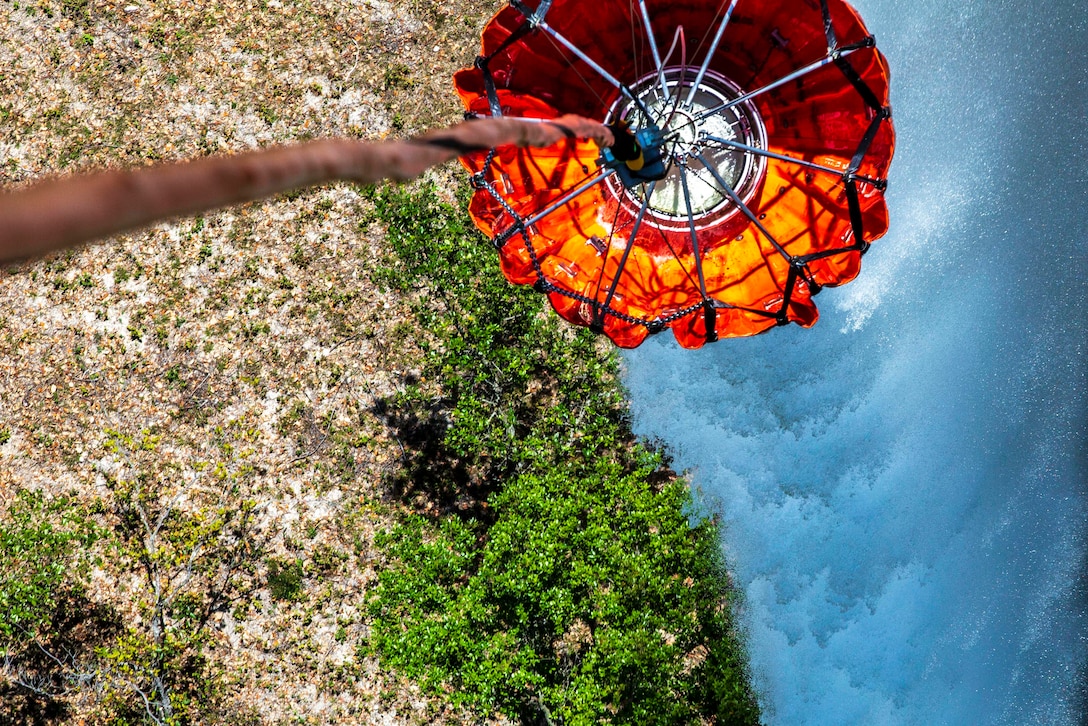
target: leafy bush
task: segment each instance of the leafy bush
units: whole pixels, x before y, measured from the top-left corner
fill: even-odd
[[[89,520],[89,514],[75,501],[67,497],[49,499],[39,492],[17,489],[0,516],[0,715],[0,723],[63,723],[72,715],[64,696],[92,670],[93,650],[99,643],[109,640],[118,627],[113,609],[87,599],[85,584],[88,570],[94,560],[89,550],[104,533]]]
[[[7,512],[0,516],[0,641],[30,641],[50,630],[59,605],[64,599],[78,595],[83,589],[82,581],[91,563],[87,550],[100,536],[100,531],[86,516],[84,511],[76,502],[65,497],[48,500],[39,492],[18,490]]]
[[[432,187],[382,188],[369,192],[395,254],[379,277],[387,288],[416,295],[415,312],[427,358],[420,376],[407,378],[405,391],[376,408],[406,447],[402,470],[390,484],[410,509],[398,526],[378,539],[390,562],[369,605],[372,651],[434,693],[452,689],[451,700],[486,712],[499,711],[528,723],[595,724],[599,723],[686,724],[707,716],[719,723],[755,724],[759,717],[728,607],[733,594],[721,560],[715,524],[693,516],[690,494],[662,457],[632,437],[614,355],[585,330],[575,330],[542,311],[542,298],[501,278],[491,247],[455,209],[437,201]]]
[[[303,563],[298,560],[291,560],[287,561],[271,558],[268,562],[268,568],[267,583],[271,597],[276,600],[295,600],[301,595],[303,583]]]

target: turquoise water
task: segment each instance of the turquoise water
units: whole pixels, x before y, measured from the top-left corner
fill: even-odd
[[[742,614],[768,724],[1080,724],[1088,625],[1085,581],[1088,514],[1088,377],[1085,360],[1088,344],[1088,65],[1082,51],[1088,32],[1088,5],[1078,2],[898,3],[870,0],[856,4],[891,63],[898,144],[888,196],[892,218],[891,232],[872,248],[857,282],[819,295],[822,318],[814,330],[778,329],[756,339],[721,342],[698,352],[682,351],[664,334],[625,356],[637,430],[667,441],[706,502],[725,522],[724,546],[746,599]]]

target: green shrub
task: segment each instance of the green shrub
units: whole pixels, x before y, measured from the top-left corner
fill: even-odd
[[[19,489],[7,511],[0,516],[0,641],[27,641],[49,632],[59,604],[66,598],[80,594],[83,588],[83,580],[92,562],[88,550],[101,535],[100,531],[87,517],[83,508],[66,496],[49,500],[39,492]]]
[[[295,560],[285,561],[272,558],[268,562],[268,570],[267,583],[272,599],[288,601],[298,599],[302,591],[303,581],[303,566],[301,561]]]
[[[486,713],[498,711],[524,722],[686,724],[711,716],[719,723],[757,724],[758,714],[729,607],[733,592],[722,563],[715,524],[695,516],[687,485],[668,470],[664,457],[632,437],[615,355],[585,330],[575,329],[542,312],[542,297],[507,283],[498,272],[494,252],[459,211],[437,201],[431,187],[385,187],[368,191],[395,253],[377,277],[385,287],[415,296],[416,320],[427,356],[421,376],[406,379],[406,390],[376,407],[405,447],[402,471],[389,483],[409,509],[398,526],[377,539],[389,562],[370,601],[371,652],[434,692]]]

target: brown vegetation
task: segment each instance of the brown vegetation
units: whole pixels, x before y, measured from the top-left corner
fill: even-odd
[[[110,651],[60,649],[54,707],[36,710],[46,722],[134,709],[159,718],[206,706],[235,723],[434,722],[434,706],[356,653],[366,631],[356,607],[375,573],[370,537],[388,519],[377,484],[400,455],[383,422],[369,411],[377,400],[395,394],[416,359],[416,332],[403,323],[403,301],[378,292],[368,279],[382,251],[382,230],[369,222],[368,205],[351,186],[335,185],[196,218],[175,220],[103,245],[0,271],[0,507],[10,506],[17,488],[73,494],[129,549],[124,553],[101,549],[81,606],[96,622],[56,615],[57,638],[77,638]],[[321,136],[399,137],[460,118],[449,87],[450,73],[473,58],[488,4],[396,2],[124,3],[69,0],[5,2],[0,5],[0,183],[7,187],[73,171],[227,153]],[[2,670],[0,713],[25,714],[29,690],[12,685],[35,664],[25,657]],[[163,708],[157,677],[178,697]],[[437,170],[443,188],[457,169]]]

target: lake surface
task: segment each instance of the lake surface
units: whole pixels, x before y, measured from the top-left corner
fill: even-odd
[[[679,469],[688,469],[703,504],[723,517],[725,550],[745,599],[743,612],[756,679],[768,724],[1080,724],[1082,718],[1088,619],[1085,572],[1088,517],[1088,280],[1088,3],[1048,1],[1029,5],[1003,0],[978,4],[868,0],[856,4],[892,65],[892,101],[898,142],[889,191],[892,230],[869,251],[858,281],[820,294],[821,321],[812,329],[784,328],[754,339],[724,341],[695,352],[680,350],[666,333],[625,356],[637,431],[668,442]]]

